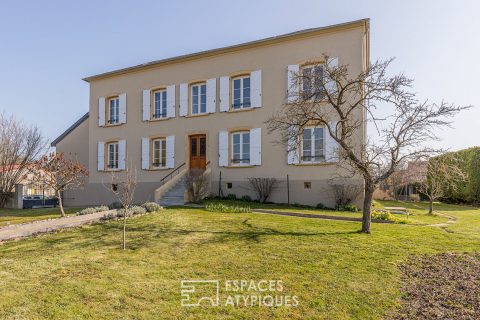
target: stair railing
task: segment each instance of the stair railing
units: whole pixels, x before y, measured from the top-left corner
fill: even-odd
[[[173,169],[172,171],[163,178],[161,179],[161,183],[162,185],[166,183],[168,181],[172,179],[175,175],[179,173],[181,168],[183,168],[186,164],[185,162],[178,166],[178,167]]]

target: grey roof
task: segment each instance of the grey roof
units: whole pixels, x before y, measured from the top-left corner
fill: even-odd
[[[256,45],[261,45],[266,43],[294,37],[320,31],[323,31],[340,27],[347,27],[361,23],[366,23],[368,26],[369,20],[368,18],[338,24],[315,28],[311,28],[276,36],[230,46],[213,49],[190,54],[183,55],[145,63],[138,65],[90,76],[82,79],[87,82],[112,75],[122,74],[131,71],[140,70],[152,66],[159,65],[171,62],[181,61],[185,59],[198,58],[212,55],[227,51],[237,50],[247,46]]]
[[[87,119],[89,118],[89,112],[88,112],[84,115],[71,126],[66,130],[51,143],[51,146],[54,147],[70,133],[75,129],[82,123]]]

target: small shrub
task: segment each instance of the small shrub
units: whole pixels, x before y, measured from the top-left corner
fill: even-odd
[[[77,213],[79,214],[77,215],[82,215],[91,214],[104,211],[108,211],[110,209],[106,206],[97,206],[99,207],[94,207],[86,208]]]
[[[119,202],[114,202],[112,203],[107,207],[112,210],[113,209],[122,209],[123,207],[123,205]]]
[[[215,203],[211,202],[213,203],[208,203],[205,207],[207,211],[215,212],[228,213],[250,213],[252,208],[245,206],[230,205],[226,204],[220,203]]]
[[[228,194],[227,197],[228,200],[237,200],[237,198],[236,194]]]
[[[262,203],[266,203],[272,192],[276,190],[278,185],[278,180],[275,178],[264,178],[250,177],[247,178],[250,185],[250,189],[254,191],[257,197],[256,201],[257,200]]]
[[[153,202],[147,202],[143,204],[142,205],[142,206],[146,211],[150,213],[150,212],[154,212],[159,211],[163,209],[164,208],[157,203]]]
[[[146,209],[140,206],[133,206],[128,209],[127,217],[130,217],[136,215],[141,215],[146,213],[147,212]],[[123,217],[124,215],[125,210],[123,209],[121,209],[117,211],[117,217]]]
[[[319,203],[316,205],[316,209],[325,209],[325,205],[323,203]]]
[[[190,201],[194,203],[200,203],[202,199],[203,199],[209,195],[209,180],[205,174],[203,170],[197,169],[193,169],[189,171],[185,181],[186,188],[190,198]]]
[[[359,208],[355,205],[351,204],[349,205],[345,205],[344,208],[345,211],[356,212],[360,211],[359,210]]]
[[[393,221],[395,220],[392,214],[387,210],[382,210],[376,209],[372,211],[372,219],[385,220]]]
[[[248,195],[243,195],[245,196],[242,196],[241,200],[247,202],[252,202],[252,198]]]

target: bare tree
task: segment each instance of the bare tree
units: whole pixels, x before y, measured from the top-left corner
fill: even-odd
[[[197,203],[207,196],[209,192],[209,187],[208,180],[204,173],[206,172],[200,169],[193,169],[188,172],[186,179],[186,187],[192,202]]]
[[[249,183],[251,188],[255,193],[257,197],[257,200],[263,203],[265,203],[268,199],[273,191],[277,188],[278,182],[278,180],[274,178],[261,178],[251,177],[247,179]]]
[[[330,59],[327,55],[323,55],[324,64],[321,72],[294,72],[290,75],[299,89],[290,88],[286,104],[266,122],[270,132],[279,131],[282,137],[281,142],[288,146],[289,151],[297,149],[301,141],[303,129],[308,126],[321,126],[338,145],[338,165],[349,175],[363,178],[365,187],[363,209],[362,232],[370,233],[372,199],[375,188],[393,174],[400,163],[437,151],[425,144],[436,139],[435,130],[450,124],[449,118],[470,106],[458,106],[444,102],[438,104],[419,101],[411,89],[412,80],[402,74],[390,76],[386,72],[393,59],[375,62],[359,72],[350,72],[348,65],[338,65],[338,59]],[[373,122],[379,136],[376,142],[365,138],[367,120]],[[379,108],[382,114],[389,112],[386,116],[379,117]]]
[[[62,192],[69,190],[78,188],[84,186],[85,179],[89,174],[86,168],[77,161],[72,161],[65,158],[63,153],[58,154],[52,153],[42,157],[31,166],[29,170],[33,175],[33,180],[39,182],[53,190],[58,198],[62,217],[65,216],[62,199]]]
[[[0,112],[0,208],[5,206],[16,184],[19,184],[27,172],[29,166],[39,156],[45,151],[46,141],[43,137],[39,129],[35,126],[30,126],[12,117],[8,117],[4,114]]]
[[[135,191],[137,184],[137,172],[136,168],[132,168],[126,167],[125,170],[120,172],[112,171],[110,175],[111,177],[111,184],[106,186],[116,197],[121,204],[123,208],[123,224],[122,243],[122,247],[124,251],[126,248],[126,227],[127,217],[129,213],[129,209],[132,205],[134,200]]]
[[[418,185],[419,191],[429,199],[429,214],[433,214],[433,203],[444,196],[449,189],[454,191],[458,188],[459,182],[465,181],[467,177],[466,173],[462,171],[459,161],[452,152],[443,155],[429,159],[428,164],[425,169],[423,182]]]

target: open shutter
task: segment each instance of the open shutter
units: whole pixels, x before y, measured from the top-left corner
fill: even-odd
[[[208,79],[206,83],[206,109],[207,113],[215,113],[216,111],[216,97],[217,91],[216,89],[217,79],[215,78],[211,79]]]
[[[262,107],[262,74],[261,70],[257,70],[252,72],[250,76],[251,82],[251,102],[252,108],[257,108]]]
[[[105,143],[99,141],[98,144],[98,149],[97,156],[98,154],[97,161],[97,170],[100,171],[104,171],[105,161]]]
[[[143,90],[143,102],[142,115],[142,119],[143,121],[147,121],[150,120],[151,100],[151,91],[149,90]]]
[[[219,134],[219,165],[220,167],[224,167],[228,166],[228,157],[229,153],[228,146],[228,138],[229,136],[228,131],[220,131]]]
[[[257,166],[261,165],[261,128],[255,128],[250,130],[250,165],[253,165]]]
[[[230,87],[230,78],[227,76],[223,76],[221,77],[220,78],[220,112],[225,112],[229,111],[229,103],[230,99],[229,95]]]
[[[174,118],[175,116],[175,106],[176,94],[175,85],[169,85],[171,86],[167,86],[167,117],[170,118]]]
[[[124,93],[119,95],[119,122],[122,123],[126,123],[126,94]]]
[[[180,108],[179,112],[180,116],[187,116],[188,114],[188,85],[187,83],[183,83],[181,84],[180,85]]]
[[[118,169],[123,170],[127,169],[126,168],[126,140],[119,140],[118,145]]]
[[[328,90],[328,92],[333,93],[337,90],[336,83],[330,79],[326,77],[324,79],[325,83],[326,81],[325,86],[326,90]],[[337,68],[339,65],[339,61],[338,57],[332,57],[327,60],[328,67],[331,68]]]
[[[287,163],[290,164],[299,164],[299,160],[298,139],[294,138],[298,136],[298,126],[293,126],[289,128],[288,136],[289,138],[287,144]]]
[[[150,157],[150,139],[148,138],[142,138],[142,142],[141,159],[142,168],[143,170],[147,170],[149,169]]]
[[[175,150],[175,136],[167,136],[166,139],[166,167],[169,168],[174,168],[175,162],[174,164]]]
[[[328,129],[325,128],[325,154],[326,162],[331,162],[331,163],[340,161],[339,160],[338,154],[339,150],[339,144],[333,139],[329,133]],[[333,121],[328,123],[334,133],[336,132],[337,123],[339,123],[337,121]]]
[[[98,126],[105,126],[105,97],[100,97],[98,100]]]
[[[299,96],[299,85],[298,81],[299,65],[288,65],[287,68],[287,101],[290,103],[297,101],[297,100]]]

